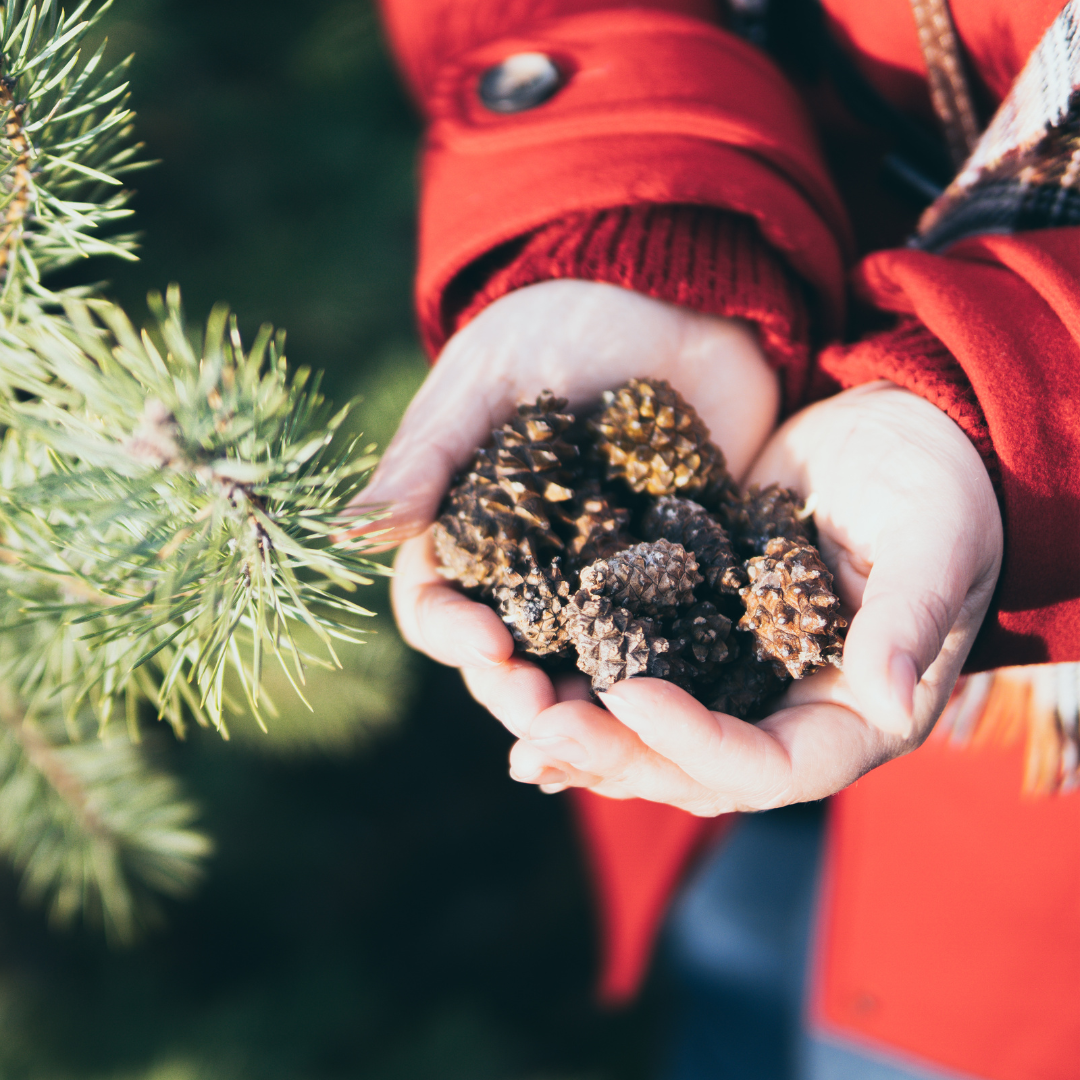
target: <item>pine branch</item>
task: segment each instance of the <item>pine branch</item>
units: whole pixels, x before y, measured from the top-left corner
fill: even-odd
[[[7,457],[20,464],[24,474],[5,483],[0,503],[0,576],[8,581],[8,597],[0,597],[0,620],[47,638],[8,672],[31,711],[52,708],[65,693],[64,714],[70,719],[89,700],[104,728],[119,697],[137,690],[180,729],[184,710],[226,732],[225,672],[232,669],[257,717],[263,663],[269,658],[283,667],[300,693],[305,662],[321,662],[297,646],[292,627],[306,624],[326,649],[322,663],[338,665],[332,639],[355,640],[356,621],[371,613],[344,595],[386,568],[357,554],[355,542],[334,539],[341,528],[340,508],[361,488],[374,459],[354,442],[334,439],[349,407],[332,414],[306,370],[289,375],[282,350],[284,338],[265,327],[247,352],[225,308],[214,309],[201,343],[186,336],[178,291],[171,290],[167,305],[153,298],[160,349],[149,333],[137,334],[119,308],[105,302],[67,301],[67,318],[45,317],[13,327],[0,337],[0,421],[9,427]]]
[[[111,254],[133,259],[134,236],[107,236],[115,223],[131,215],[121,177],[149,163],[138,160],[140,145],[132,143],[132,112],[127,106],[127,60],[109,70],[101,71],[105,43],[80,68],[80,46],[86,34],[111,5],[109,0],[87,16],[92,0],[83,0],[70,16],[58,10],[53,0],[9,0],[0,7],[0,110],[5,136],[0,153],[0,283],[0,313],[13,314],[28,295],[48,299],[51,294],[40,282],[45,274],[92,255]]]
[[[195,813],[193,805],[179,798],[176,781],[152,771],[139,753],[124,738],[72,742],[23,717],[6,694],[0,697],[0,850],[22,874],[22,893],[28,902],[49,902],[52,920],[67,926],[81,913],[103,924],[109,938],[126,944],[157,914],[149,890],[182,897],[201,877],[201,862],[209,853],[209,841],[189,827]]]
[[[109,5],[83,0],[69,16],[48,0],[0,2],[0,529],[0,850],[22,870],[26,895],[50,900],[54,917],[65,922],[81,911],[100,918],[114,939],[129,940],[152,910],[148,889],[178,893],[193,884],[208,844],[188,827],[192,812],[170,781],[149,771],[137,748],[140,710],[148,702],[181,736],[190,717],[227,735],[226,714],[248,708],[259,721],[273,710],[261,692],[265,665],[274,662],[301,696],[307,665],[339,666],[333,640],[357,641],[366,610],[348,595],[386,568],[364,558],[358,542],[342,540],[341,508],[360,490],[374,461],[369,450],[341,435],[349,407],[333,412],[307,369],[288,371],[282,335],[265,326],[247,349],[227,308],[216,307],[198,338],[187,329],[177,288],[151,300],[155,325],[139,333],[119,308],[87,290],[49,291],[42,276],[79,258],[108,252],[132,259],[133,238],[107,234],[129,211],[119,177],[143,165],[132,142],[124,64],[101,71],[104,46],[82,63],[79,43]],[[240,686],[243,701],[230,698],[229,686]]]

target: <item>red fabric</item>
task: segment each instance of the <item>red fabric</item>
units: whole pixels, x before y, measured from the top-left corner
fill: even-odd
[[[445,55],[436,75],[415,82],[431,117],[423,158],[417,303],[424,336],[436,340],[444,323],[444,295],[459,273],[485,254],[567,214],[638,204],[698,204],[734,210],[756,218],[764,236],[814,288],[822,320],[835,333],[843,310],[843,263],[852,246],[846,216],[820,157],[809,120],[793,90],[766,57],[737,38],[694,18],[630,7],[541,20],[491,41],[478,38],[469,49]],[[505,115],[485,110],[475,91],[480,74],[510,54],[535,50],[552,56],[569,75],[568,82],[548,103],[522,113]],[[399,35],[405,16],[441,5],[384,2]]]
[[[601,929],[602,973],[599,989],[600,1000],[609,1006],[625,1003],[637,993],[651,958],[652,946],[670,895],[694,855],[705,842],[723,835],[734,821],[735,814],[706,820],[664,805],[635,800],[608,800],[583,789],[572,792],[580,834],[589,855],[596,894],[603,917]]]
[[[746,319],[757,327],[762,345],[771,362],[783,373],[786,406],[792,410],[805,400],[810,369],[808,351],[809,326],[801,284],[764,241],[752,219],[705,208],[638,206],[571,216],[546,226],[527,238],[506,265],[488,275],[459,312],[448,312],[451,333],[496,299],[516,289],[547,280],[569,278],[610,283],[709,314]],[[433,353],[443,342],[433,341]]]
[[[436,343],[462,309],[463,272],[515,244],[552,244],[550,269],[568,266],[567,247],[589,246],[557,225],[625,207],[695,205],[752,217],[761,236],[809,286],[810,315],[833,341],[841,334],[846,268],[853,246],[845,216],[798,96],[768,59],[709,22],[711,6],[697,0],[381,0],[390,33],[414,93],[430,122],[424,152],[417,302],[425,338]],[[1077,798],[1023,804],[1018,762],[930,747],[874,773],[838,797],[832,835],[823,1017],[841,1028],[995,1080],[1061,1080],[1077,1076]],[[861,292],[879,308],[916,317],[933,337],[913,333],[907,360],[889,375],[943,406],[977,442],[986,430],[999,463],[1007,552],[997,607],[977,648],[983,665],[1080,657],[1079,417],[1076,392],[1080,266],[1076,230],[1053,231],[964,242],[944,257],[902,250],[873,254],[858,273]],[[708,823],[653,804],[604,804],[578,799],[604,905],[609,996],[625,993],[642,969],[665,895]],[[928,120],[928,98],[909,0],[823,0],[838,37],[876,86],[900,108]],[[962,45],[990,102],[1002,96],[1063,0],[950,0]],[[486,112],[476,96],[477,78],[486,68],[521,50],[546,52],[570,75],[565,87],[541,107],[509,117]],[[882,339],[848,355],[844,378],[878,377],[886,364]],[[683,303],[718,302],[719,294],[688,268]],[[597,275],[622,273],[630,265],[616,256],[592,268]],[[529,268],[502,258],[505,285]],[[472,284],[470,295],[500,288],[497,275]],[[868,985],[870,998],[850,997]]]
[[[986,419],[968,378],[949,350],[919,320],[909,317],[901,320],[895,328],[869,336],[852,346],[835,345],[825,350],[819,358],[820,368],[844,389],[880,379],[888,380],[917,394],[941,409],[963,430],[980,454],[996,489],[1000,491],[1000,466]]]
[[[1080,659],[1080,436],[1080,396],[1076,391],[1076,373],[1080,368],[1080,228],[966,240],[944,257],[908,250],[886,252],[870,257],[860,268],[858,283],[862,294],[881,308],[916,315],[960,362],[983,409],[1000,466],[1006,542],[1004,561],[995,601],[971,658],[972,668]]]
[[[874,771],[831,800],[827,882],[819,944],[816,1022],[846,1037],[857,1031],[870,1045],[909,1052],[917,1058],[989,1080],[1076,1080],[1080,1075],[1080,1011],[1077,1007],[1080,937],[1080,792],[1049,799],[1021,796],[1023,740],[1011,748],[958,748],[935,738],[918,751]]]

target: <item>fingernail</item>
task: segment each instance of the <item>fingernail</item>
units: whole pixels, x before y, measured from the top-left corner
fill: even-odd
[[[548,756],[575,766],[583,767],[589,763],[589,754],[586,748],[578,742],[570,738],[558,736],[527,739],[528,743]]]
[[[560,784],[568,782],[568,777],[563,771],[549,767],[544,766],[525,774],[520,774],[511,769],[510,774],[511,778],[518,782],[536,784]]]
[[[545,784],[540,785],[539,789],[543,794],[552,795],[567,790],[568,784],[560,781],[559,783]]]
[[[476,647],[470,646],[466,646],[466,659],[463,666],[477,666],[488,668],[498,666],[503,661],[493,658]]]
[[[620,721],[631,727],[645,719],[643,712],[635,706],[630,704],[623,697],[599,691],[598,696],[609,711]]]

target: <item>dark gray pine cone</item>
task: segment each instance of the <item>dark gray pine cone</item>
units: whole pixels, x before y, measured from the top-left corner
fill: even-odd
[[[534,562],[526,568],[506,574],[503,583],[494,590],[500,616],[509,627],[521,651],[531,655],[547,656],[565,652],[571,644],[566,625],[570,591],[569,583],[563,578],[556,558],[546,570]]]
[[[750,559],[746,565],[750,584],[740,592],[747,609],[738,629],[754,633],[754,657],[761,662],[772,662],[781,666],[792,678],[803,678],[829,663],[840,668],[843,645],[839,632],[848,624],[839,614],[840,602],[832,590],[833,578],[816,549],[781,537],[771,540],[766,546],[764,555]]]
[[[693,588],[703,580],[697,569],[696,558],[679,544],[662,539],[654,542],[637,544],[607,559],[597,561],[584,568],[580,575],[581,588],[595,595],[610,598],[617,607],[626,607],[632,615],[673,616],[678,609],[694,603]]]
[[[751,635],[736,634],[731,646],[739,652],[735,659],[720,669],[716,681],[710,688],[710,698],[705,701],[710,709],[745,719],[753,718],[760,710],[765,701],[781,693],[791,681],[786,675],[781,676],[771,663],[762,664],[754,658]],[[738,642],[743,637],[746,642]]]
[[[587,424],[594,437],[596,451],[606,463],[608,480],[622,480],[635,492],[659,496],[678,493],[688,494],[734,490],[723,453],[710,439],[708,428],[690,405],[664,380],[632,379],[619,390],[604,392],[604,411]]]
[[[794,490],[773,484],[763,488],[753,484],[745,494],[719,506],[718,513],[740,555],[745,558],[763,555],[769,541],[780,536],[799,544],[812,544],[817,539],[812,517],[804,512],[804,502]]]
[[[669,641],[671,658],[680,660],[688,669],[689,690],[696,694],[717,678],[723,666],[732,659],[728,641],[732,626],[731,620],[718,611],[712,603],[702,600],[663,626]]]
[[[566,623],[567,630],[577,652],[577,668],[591,677],[593,693],[605,691],[615,682],[638,675],[666,678],[670,672],[670,665],[665,656],[669,648],[668,641],[658,633],[654,620],[647,618],[635,618],[625,607],[617,606],[609,599],[582,589],[571,598]]]
[[[715,591],[736,595],[746,583],[746,575],[723,526],[698,503],[678,496],[663,496],[656,501],[646,514],[642,526],[644,539],[653,541],[663,538],[681,545],[694,554],[708,586]]]

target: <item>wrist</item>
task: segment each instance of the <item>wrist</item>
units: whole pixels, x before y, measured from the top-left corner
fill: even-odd
[[[496,423],[498,410],[508,416],[519,399],[528,399],[545,389],[569,400],[572,411],[595,402],[602,392],[635,377],[665,378],[693,403],[728,458],[731,471],[738,477],[745,471],[775,426],[780,406],[780,378],[766,356],[754,328],[742,319],[705,315],[608,284],[576,280],[546,281],[521,288],[494,301],[449,340],[439,359],[431,380],[474,387],[484,398]]]

